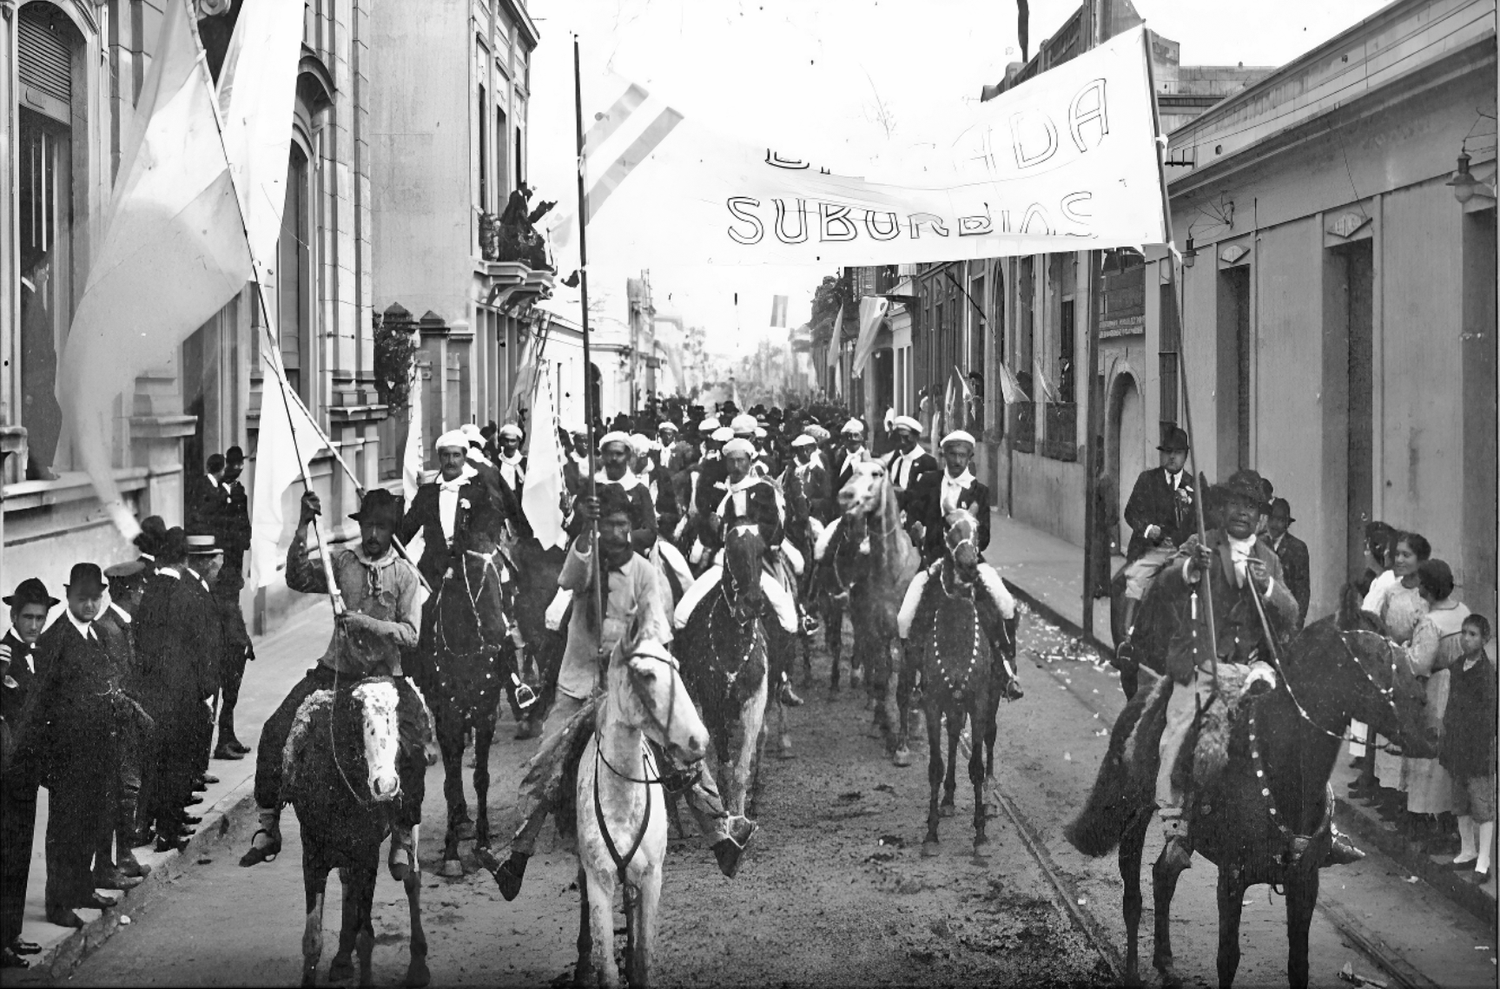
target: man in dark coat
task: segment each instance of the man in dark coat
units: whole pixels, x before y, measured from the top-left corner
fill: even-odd
[[[631,507],[631,541],[636,552],[644,557],[649,554],[656,541],[658,533],[656,511],[647,484],[629,468],[635,454],[628,434],[616,431],[606,434],[600,441],[598,455],[600,468],[595,477],[596,488],[607,484],[621,487]],[[570,539],[576,538],[587,524],[581,512],[575,510],[564,525]]]
[[[1302,628],[1305,623],[1310,599],[1310,559],[1306,543],[1290,533],[1289,528],[1295,520],[1291,514],[1289,503],[1286,499],[1278,498],[1272,501],[1269,515],[1266,523],[1267,541],[1280,559],[1288,586],[1298,606],[1297,629]]]
[[[117,902],[96,893],[92,868],[98,833],[107,809],[101,795],[107,792],[111,749],[110,664],[103,635],[94,627],[106,585],[97,564],[81,563],[73,566],[66,588],[67,611],[39,638],[36,654],[37,679],[18,733],[21,746],[33,746],[42,756],[49,803],[46,839],[46,920],[58,926],[80,928],[84,922],[73,912],[77,908],[109,909]]]
[[[244,466],[244,454],[240,447],[232,446],[226,452],[222,485],[226,492],[218,521],[212,530],[223,550],[223,564],[211,585],[224,633],[218,718],[218,740],[212,758],[223,760],[239,760],[250,751],[235,735],[234,714],[247,662],[254,658],[253,648],[238,597],[244,586],[243,557],[250,544],[250,524],[246,492],[239,480]]]
[[[1124,518],[1133,531],[1126,552],[1124,626],[1131,629],[1135,611],[1154,578],[1195,530],[1193,478],[1184,471],[1189,447],[1187,433],[1172,425],[1158,449],[1163,455],[1161,466],[1140,473],[1125,507]]]
[[[192,794],[206,785],[215,724],[215,701],[223,683],[227,638],[224,620],[224,604],[215,596],[214,587],[223,564],[223,550],[214,532],[203,532],[187,536],[187,560],[184,575],[190,590],[198,599],[198,605],[211,609],[212,630],[218,637],[197,657],[196,676],[200,716],[195,718],[192,748],[195,767],[189,785],[189,804],[202,802]],[[242,650],[248,646],[248,634],[233,646]]]
[[[514,423],[507,423],[496,430],[496,469],[499,474],[503,497],[514,509],[511,520],[515,535],[522,539],[530,537],[533,533],[521,507],[527,466],[527,457],[520,451],[524,433],[520,426]]]
[[[849,480],[852,475],[852,463],[871,459],[866,445],[864,424],[859,420],[851,418],[845,423],[840,432],[843,446],[834,451],[833,458],[830,468],[833,489],[836,494]]]
[[[21,937],[37,806],[37,792],[41,782],[40,753],[16,745],[0,759],[0,968],[24,968],[30,966],[23,956],[40,952],[40,946]],[[37,685],[36,648],[51,608],[60,603],[37,578],[29,578],[18,585],[14,593],[1,599],[10,609],[10,627],[0,641],[0,658],[5,661],[5,679],[0,689],[0,717],[11,732],[16,731]]]
[[[424,539],[423,555],[416,566],[431,588],[438,587],[450,566],[454,536],[465,528],[467,518],[481,503],[489,501],[489,495],[473,468],[466,463],[468,442],[461,432],[454,430],[440,436],[435,445],[440,464],[438,478],[419,487],[401,522],[398,534],[402,544],[408,543],[420,532]]]
[[[150,721],[139,703],[133,616],[139,606],[147,574],[146,566],[137,560],[115,565],[103,571],[110,590],[110,601],[93,624],[103,637],[110,663],[109,679],[114,683],[111,768],[109,789],[95,856],[95,886],[106,889],[126,889],[135,885],[150,872],[150,866],[139,863],[133,853],[138,826],[139,797],[141,785],[141,745]]]
[[[1208,575],[1219,670],[1231,664],[1245,667],[1247,691],[1273,690],[1276,676],[1269,662],[1271,648],[1280,649],[1295,629],[1298,610],[1275,552],[1255,535],[1266,506],[1258,473],[1243,469],[1213,491],[1222,509],[1221,524],[1208,534],[1206,545],[1191,537],[1159,575],[1160,588],[1176,606],[1181,619],[1167,649],[1166,672],[1173,682],[1161,737],[1156,799],[1168,842],[1162,860],[1170,870],[1190,867],[1191,847],[1184,793],[1174,785],[1172,775],[1179,751],[1188,738],[1199,709],[1210,705],[1217,692],[1209,646],[1206,600],[1200,595],[1196,619],[1189,599],[1200,587],[1203,573]],[[1336,835],[1334,856],[1345,853]]]
[[[909,509],[911,492],[920,478],[925,474],[938,472],[940,468],[937,459],[922,448],[918,442],[921,430],[920,423],[908,416],[896,416],[892,424],[896,447],[883,458],[889,476],[898,493],[898,505],[904,511]]]

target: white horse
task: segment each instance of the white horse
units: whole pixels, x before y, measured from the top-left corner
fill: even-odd
[[[677,663],[662,645],[642,641],[628,651],[618,650],[610,660],[604,697],[600,700],[595,734],[581,754],[576,781],[576,824],[581,908],[576,982],[586,985],[591,977],[611,989],[621,984],[614,954],[613,902],[617,887],[622,888],[627,932],[626,966],[629,983],[638,989],[649,984],[667,839],[668,821],[659,765],[646,740],[654,741],[673,760],[688,765],[704,758],[709,736],[679,675]]]

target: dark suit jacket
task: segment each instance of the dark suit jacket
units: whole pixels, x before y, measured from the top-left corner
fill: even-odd
[[[833,454],[830,472],[832,489],[835,494],[847,483],[852,475],[852,466],[849,461],[850,455],[848,450],[841,445]],[[866,453],[869,454],[869,449],[866,445]]]
[[[451,561],[452,549],[443,531],[439,508],[439,484],[435,481],[420,485],[401,523],[399,535],[403,544],[408,543],[420,532],[424,539],[423,556],[416,566],[431,588],[437,588]],[[455,536],[466,528],[468,517],[476,506],[489,499],[490,494],[476,476],[460,487],[458,507],[455,512],[454,530]],[[463,507],[465,500],[470,504],[468,510]]]
[[[1132,535],[1127,548],[1127,558],[1132,561],[1144,555],[1151,547],[1169,539],[1179,547],[1196,531],[1195,515],[1191,505],[1181,505],[1176,494],[1169,484],[1165,469],[1160,467],[1140,472],[1124,511],[1125,522],[1132,528]],[[1145,533],[1149,525],[1158,525],[1162,531],[1156,542],[1146,540]],[[1192,477],[1183,470],[1180,483],[1185,490],[1194,491],[1195,487]]]
[[[940,466],[934,455],[922,451],[911,466],[903,480],[904,486],[898,493],[898,504],[899,508],[910,513],[911,493],[919,479],[926,474],[940,471]],[[895,479],[893,465],[900,451],[895,449],[881,459],[891,476],[894,484]]]
[[[40,782],[40,772],[35,758],[19,747],[18,732],[37,681],[35,646],[26,644],[13,629],[7,631],[0,641],[9,646],[11,659],[8,673],[16,683],[15,687],[0,686],[0,715],[11,733],[12,750],[5,754],[6,781],[0,785],[35,786]],[[32,660],[30,667],[27,662],[29,656]]]
[[[1252,581],[1247,580],[1244,587],[1237,587],[1229,541],[1220,528],[1208,532],[1208,544],[1215,553],[1217,563],[1209,572],[1219,660],[1241,663],[1251,662],[1257,650],[1265,650],[1265,636],[1253,597]],[[1198,626],[1195,631],[1191,615],[1190,595],[1199,585],[1188,585],[1182,567],[1198,541],[1193,536],[1160,574],[1156,586],[1178,604],[1180,620],[1167,652],[1167,673],[1181,683],[1190,680],[1199,657],[1195,653],[1195,644],[1202,644],[1206,666],[1208,639],[1205,601],[1200,600]],[[1278,556],[1265,542],[1257,539],[1251,551],[1254,558],[1259,559],[1274,582],[1271,594],[1262,604],[1279,650],[1296,628],[1298,608],[1285,578]]]
[[[943,514],[941,502],[941,483],[945,471],[924,473],[908,493],[908,518],[923,523],[925,530],[922,551],[924,561],[929,562],[943,556]],[[978,545],[982,553],[990,542],[990,500],[987,486],[975,479],[960,495],[957,507],[964,510],[977,505]]]
[[[815,459],[807,467],[806,472],[800,473],[802,465],[794,461],[787,466],[782,481],[789,514],[796,513],[800,523],[804,512],[801,502],[805,501],[805,514],[825,524],[835,515],[829,472]]]
[[[630,504],[631,536],[632,546],[637,553],[644,555],[654,546],[658,533],[656,511],[647,484],[643,482],[633,486],[627,494]],[[575,510],[568,519],[565,528],[570,540],[575,539],[584,529],[583,515]],[[614,482],[596,479],[596,491]]]
[[[1305,623],[1310,599],[1310,560],[1307,544],[1288,531],[1275,550],[1281,562],[1288,586],[1298,606],[1298,629]]]
[[[196,574],[184,567],[180,585],[173,603],[173,618],[185,640],[191,643],[198,700],[211,698],[219,689],[223,662],[224,640],[220,604],[213,596],[211,588]],[[189,622],[191,627],[181,627]]]
[[[114,685],[109,676],[110,664],[104,636],[95,630],[95,639],[85,639],[65,614],[61,616],[39,637],[36,654],[37,675],[18,734],[22,746],[39,755],[45,776],[56,777],[69,761],[104,757],[113,719],[110,695]]]
[[[694,480],[692,503],[698,514],[706,516],[715,513],[724,493],[727,475],[727,466],[721,457],[700,462],[692,476]]]
[[[717,535],[713,540],[714,547],[723,545],[724,537],[729,527],[740,521],[751,521],[758,526],[762,540],[767,550],[780,545],[784,537],[783,523],[774,488],[770,482],[763,480],[750,486],[746,491],[745,513],[741,514],[737,509],[734,498],[729,497],[728,483],[726,479],[724,489],[717,489],[723,509],[720,514],[717,503],[715,514],[721,519]]]

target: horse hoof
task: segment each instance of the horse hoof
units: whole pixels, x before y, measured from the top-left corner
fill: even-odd
[[[465,875],[461,860],[457,859],[444,859],[439,867],[438,874],[444,878],[461,878]]]
[[[336,956],[331,962],[328,973],[328,981],[333,982],[345,981],[353,976],[354,970],[351,958]]]
[[[939,815],[945,818],[949,818],[955,816],[955,806],[952,804],[945,803],[939,806]]]
[[[421,989],[429,984],[431,979],[429,969],[424,960],[413,958],[409,966],[403,984],[410,989]]]
[[[924,841],[921,850],[921,856],[925,858],[931,858],[940,855],[940,846],[938,842],[934,840]]]
[[[906,768],[912,764],[912,755],[908,746],[903,742],[896,750],[892,758],[893,764],[897,767]]]

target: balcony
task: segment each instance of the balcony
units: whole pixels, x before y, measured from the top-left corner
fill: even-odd
[[[1073,403],[1047,403],[1045,407],[1045,438],[1041,454],[1050,459],[1068,462],[1076,462],[1078,458],[1077,431],[1077,405]]]
[[[1015,429],[1013,439],[1013,448],[1018,451],[1032,454],[1035,450],[1035,404],[1031,402],[1018,402],[1014,404],[1015,414]]]

